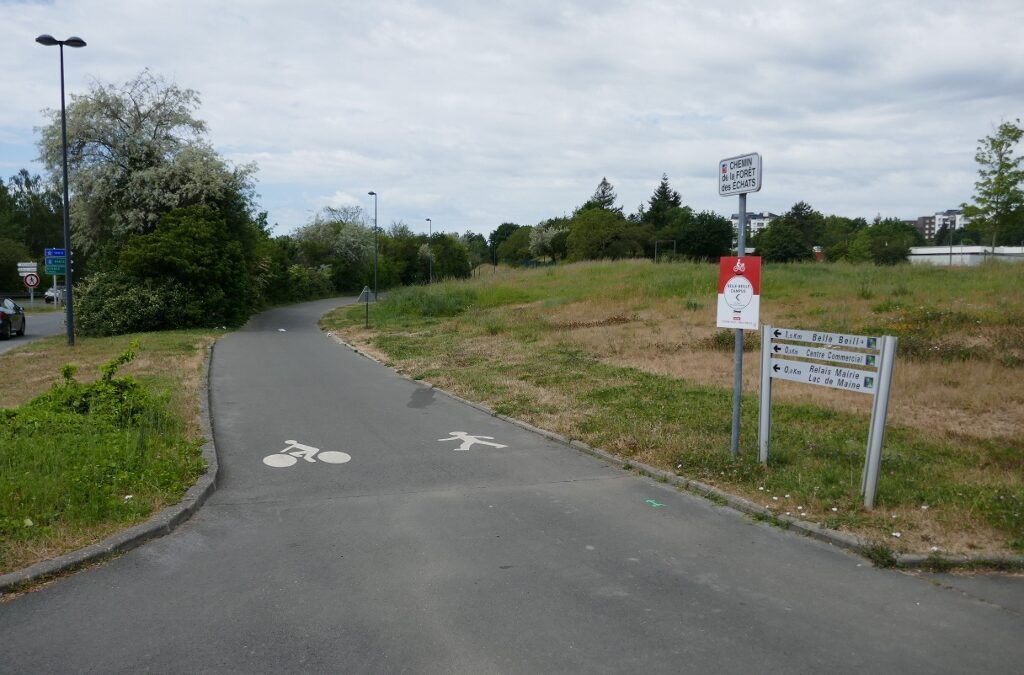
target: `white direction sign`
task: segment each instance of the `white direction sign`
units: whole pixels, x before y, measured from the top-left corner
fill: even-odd
[[[745,155],[722,159],[719,164],[719,192],[720,196],[736,195],[759,191],[761,187],[761,160],[759,152]]]
[[[878,367],[878,356],[874,354],[831,349],[830,347],[809,347],[773,342],[771,346],[771,352],[773,356],[787,356],[820,360],[851,365]]]
[[[770,336],[773,340],[788,340],[830,345],[879,350],[881,341],[879,337],[841,334],[780,328],[772,328]]]
[[[37,263],[33,262],[18,262],[17,265],[18,272],[21,277],[24,277],[28,274],[37,272]]]
[[[876,373],[838,366],[829,366],[781,359],[771,358],[769,362],[770,376],[775,379],[781,379],[870,394],[876,394],[878,378]]]

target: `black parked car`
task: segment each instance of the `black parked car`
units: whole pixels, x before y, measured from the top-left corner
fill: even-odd
[[[25,335],[25,314],[23,308],[15,303],[9,298],[4,298],[0,306],[0,337],[5,338],[9,338],[14,334],[20,336]]]

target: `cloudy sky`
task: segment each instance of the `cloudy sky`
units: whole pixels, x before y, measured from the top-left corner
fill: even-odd
[[[503,221],[527,224],[569,213],[588,198],[604,175],[611,181],[627,214],[647,200],[664,172],[689,206],[731,214],[737,199],[717,196],[717,160],[754,151],[763,156],[763,189],[749,197],[749,210],[782,213],[801,199],[823,212],[849,216],[910,218],[957,206],[973,195],[976,143],[1001,121],[1024,117],[1024,3],[1019,0],[792,1],[432,0],[289,0],[73,0],[49,2],[0,0],[0,61],[3,65],[0,113],[0,178],[26,167],[39,173],[36,144],[42,109],[59,107],[58,52],[34,43],[36,35],[81,36],[89,46],[65,52],[67,93],[83,93],[94,80],[123,83],[145,68],[200,93],[211,144],[230,161],[258,163],[260,201],[279,233],[290,232],[326,205],[359,205],[373,213],[368,190],[378,191],[380,224],[401,220],[423,232],[430,216],[436,229],[488,233]]]

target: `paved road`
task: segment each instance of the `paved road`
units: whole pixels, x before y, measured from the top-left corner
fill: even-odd
[[[212,371],[213,414],[223,473],[220,488],[195,518],[178,531],[110,562],[0,605],[0,672],[85,672],[581,673],[792,672],[1017,673],[1024,658],[1022,606],[988,595],[994,588],[1020,599],[1020,585],[1012,579],[960,589],[955,578],[939,583],[877,568],[827,545],[756,523],[705,501],[615,469],[412,383],[342,347],[316,329],[313,320],[332,303],[321,302],[267,312],[217,344]],[[270,467],[262,459],[282,452],[290,440],[321,451],[288,467]],[[506,447],[463,443],[457,431]]]
[[[24,336],[13,337],[7,340],[0,340],[0,354],[4,353],[20,346],[36,340],[65,332],[64,312],[47,312],[49,313],[29,314],[26,318],[26,332]]]

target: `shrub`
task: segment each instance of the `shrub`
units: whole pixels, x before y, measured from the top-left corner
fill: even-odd
[[[198,317],[188,315],[195,312],[195,308],[189,306],[185,290],[175,282],[152,279],[137,280],[116,272],[96,272],[76,288],[77,328],[84,336],[105,336],[136,332],[154,331],[179,327],[186,318],[192,326]]]

